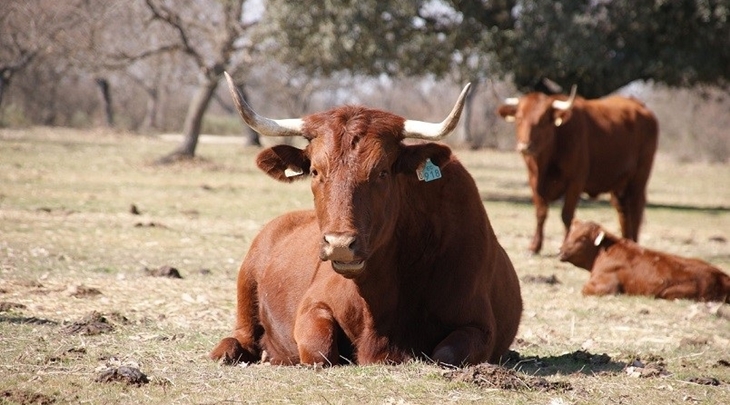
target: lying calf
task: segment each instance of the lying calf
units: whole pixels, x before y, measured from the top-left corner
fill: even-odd
[[[705,301],[719,301],[730,302],[730,277],[719,269],[699,259],[691,259],[643,248],[633,241],[616,236],[606,232],[596,223],[574,220],[560,250],[560,260],[569,262],[592,272],[590,278],[581,291],[585,295],[602,295],[623,293],[633,295],[646,295],[666,299],[684,298]]]

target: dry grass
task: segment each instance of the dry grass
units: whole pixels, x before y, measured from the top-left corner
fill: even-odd
[[[579,291],[588,274],[554,258],[562,236],[557,205],[551,210],[543,256],[525,254],[534,223],[522,162],[514,153],[456,151],[478,182],[496,232],[515,264],[522,282],[525,312],[514,350],[521,354],[506,364],[520,384],[531,385],[534,377],[569,385],[571,389],[513,389],[476,383],[485,379],[484,370],[472,370],[477,379],[446,379],[446,371],[423,362],[401,365],[320,369],[259,365],[224,367],[207,360],[206,354],[220,338],[228,334],[233,321],[236,269],[253,236],[264,223],[281,212],[312,205],[307,183],[284,185],[269,179],[252,165],[256,150],[221,144],[200,144],[199,154],[205,158],[186,165],[159,168],[149,163],[172,149],[170,142],[124,134],[37,128],[23,131],[0,130],[0,403],[144,403],[148,404],[195,403],[452,403],[579,404],[602,403],[730,403],[730,320],[719,315],[728,309],[712,304],[627,297],[583,298]],[[710,261],[730,270],[730,165],[680,164],[660,156],[650,186],[650,204],[642,235],[644,245]],[[96,381],[103,370],[124,365],[139,368],[150,381],[139,385]],[[578,215],[617,230],[616,216],[605,201],[582,203]],[[102,314],[113,330],[95,335],[69,333],[68,326],[95,311]],[[630,375],[630,363],[636,358],[659,364],[664,372],[642,378]],[[184,279],[150,277],[144,270],[167,265],[178,268]],[[554,276],[558,284],[539,282]],[[133,203],[142,215],[129,213]]]

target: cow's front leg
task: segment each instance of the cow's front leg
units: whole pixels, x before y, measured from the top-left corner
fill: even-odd
[[[584,285],[582,289],[582,294],[586,296],[591,295],[601,296],[606,295],[612,295],[621,293],[623,288],[617,276],[610,272],[602,272],[599,270],[593,270],[590,278]]]
[[[337,365],[339,361],[339,355],[336,338],[336,322],[331,310],[325,304],[317,303],[318,304],[305,305],[300,308],[296,320],[294,330],[294,335],[298,350],[301,363],[308,364]]]
[[[542,247],[543,239],[544,226],[548,213],[548,209],[549,207],[547,201],[536,195],[533,198],[533,202],[535,207],[536,219],[537,222],[535,231],[529,250],[534,254],[539,253]]]
[[[235,331],[233,337],[229,337],[222,339],[209,355],[210,358],[216,361],[220,361],[225,364],[233,365],[242,362],[246,363],[260,361],[260,350],[256,347],[254,343],[245,344],[251,340],[244,336],[240,331]]]
[[[581,192],[580,187],[574,186],[576,185],[571,185],[565,194],[564,198],[564,202],[561,213],[561,218],[564,225],[565,231],[565,236],[567,236],[570,227],[575,214],[576,209],[579,202]]]
[[[460,366],[468,364],[476,364],[490,359],[488,357],[493,349],[494,341],[491,335],[487,331],[474,327],[462,327],[452,332],[443,340],[435,348],[431,357],[436,363],[455,366]]]

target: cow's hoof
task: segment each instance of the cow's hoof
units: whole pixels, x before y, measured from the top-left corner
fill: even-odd
[[[221,340],[217,346],[212,350],[209,356],[212,360],[220,362],[227,365],[235,365],[242,362],[253,362],[258,360],[258,356],[250,351],[245,349],[235,338],[228,337]]]

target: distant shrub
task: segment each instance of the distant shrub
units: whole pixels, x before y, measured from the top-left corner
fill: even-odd
[[[8,127],[17,128],[28,127],[32,125],[32,121],[28,119],[21,108],[14,104],[11,104],[1,109],[0,110],[0,127]]]
[[[239,135],[242,133],[243,129],[240,119],[238,115],[216,115],[208,113],[204,116],[201,132],[206,134],[225,135]]]

